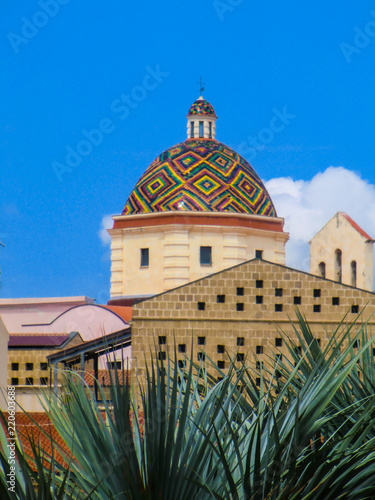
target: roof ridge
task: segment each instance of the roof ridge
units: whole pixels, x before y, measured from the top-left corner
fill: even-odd
[[[373,241],[375,241],[372,237],[357,224],[346,212],[341,211],[337,212],[344,217],[351,225],[356,231],[368,240]]]

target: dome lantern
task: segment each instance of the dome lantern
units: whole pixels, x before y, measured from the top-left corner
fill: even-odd
[[[190,108],[187,117],[188,120],[187,125],[187,139],[215,139],[216,125],[217,116],[212,105],[201,96],[190,106]]]

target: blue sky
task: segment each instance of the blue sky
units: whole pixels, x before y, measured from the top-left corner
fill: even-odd
[[[375,228],[375,140],[375,63],[375,8],[372,2],[317,1],[259,2],[240,0],[174,2],[47,0],[20,2],[2,0],[0,7],[0,171],[0,239],[6,246],[0,248],[1,285],[0,297],[29,297],[87,295],[104,303],[109,297],[110,260],[108,247],[99,236],[103,216],[120,213],[134,184],[155,157],[170,146],[185,139],[187,108],[199,96],[197,82],[202,74],[206,87],[205,96],[214,106],[218,116],[217,138],[242,153],[265,181],[270,181],[278,214],[287,218],[287,230],[298,231],[287,215],[303,205],[308,214],[301,224],[317,228],[337,211],[345,209],[369,231]],[[271,122],[277,112],[289,117],[281,130],[269,133]],[[304,245],[304,256],[288,263],[306,267],[306,237],[293,239]],[[78,148],[85,155],[80,158],[66,155]],[[82,143],[89,136],[96,145]]]

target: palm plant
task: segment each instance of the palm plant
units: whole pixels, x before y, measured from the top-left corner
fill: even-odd
[[[124,374],[112,373],[110,399],[106,400],[103,387],[99,389],[103,405],[99,407],[93,393],[77,373],[67,372],[62,392],[57,396],[51,395],[43,402],[52,422],[67,446],[69,453],[54,442],[53,446],[70,465],[66,472],[52,455],[47,468],[41,450],[35,445],[29,458],[25,456],[25,450],[19,449],[17,476],[20,487],[18,496],[4,498],[35,498],[24,493],[35,487],[63,498],[124,499],[291,499],[375,499],[375,364],[366,324],[341,324],[328,338],[326,348],[320,346],[303,317],[297,311],[298,323],[292,327],[301,349],[296,351],[296,344],[288,334],[281,332],[289,353],[283,360],[270,358],[260,372],[260,387],[255,380],[259,376],[246,360],[239,368],[233,361],[225,374],[208,361],[198,366],[187,358],[183,369],[178,366],[176,351],[166,362],[155,358],[147,368],[144,380],[137,385]],[[0,495],[5,494],[6,456],[4,444],[1,452]]]

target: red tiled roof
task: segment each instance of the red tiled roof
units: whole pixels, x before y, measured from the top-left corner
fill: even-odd
[[[103,307],[113,312],[123,319],[125,321],[128,323],[131,321],[132,315],[132,307],[125,306],[121,306],[103,305]]]
[[[33,456],[31,443],[35,443],[38,447],[38,443],[39,443],[46,456],[47,461],[52,452],[51,439],[66,452],[70,455],[69,450],[51,422],[47,414],[43,412],[26,414],[22,412],[17,412],[15,418],[15,426],[24,451],[30,456]],[[58,451],[58,449],[54,449],[55,457],[60,464],[67,464],[63,457]],[[3,413],[6,420],[8,419],[8,413]],[[4,428],[4,424],[2,421],[1,423]]]
[[[69,337],[69,335],[63,334],[10,334],[8,347],[40,347],[44,346],[48,347],[55,346],[59,346],[65,342]]]
[[[111,380],[114,381],[116,380],[116,375],[114,370],[100,369],[98,372],[98,381],[101,387],[109,387],[111,384]],[[126,383],[126,380],[130,381],[131,375],[130,370],[117,370],[117,375],[120,385],[124,385],[122,383],[123,379]],[[86,384],[90,387],[94,387],[94,380],[95,376],[94,374],[94,370],[85,370],[84,375],[84,379]],[[79,369],[74,370],[79,374]]]
[[[339,212],[352,226],[353,228],[365,238],[368,240],[373,241],[374,241],[373,238],[366,233],[349,215],[344,212]]]
[[[111,376],[112,380],[116,380],[116,375],[114,370],[98,370],[98,378],[99,384],[103,387],[107,387],[111,385]],[[85,382],[90,386],[94,386],[94,370],[86,370],[84,376]],[[124,370],[117,370],[117,374],[120,385],[122,385],[123,376],[126,383],[127,376],[130,380],[130,371]],[[124,372],[124,377],[123,375]]]
[[[60,447],[69,458],[71,455],[70,451],[51,422],[47,414],[43,412],[25,414],[24,412],[17,412],[15,418],[15,424],[19,439],[26,454],[32,457],[33,456],[31,443],[39,444],[45,455],[45,465],[48,466],[49,460],[48,459],[52,453],[51,439],[55,443],[54,450],[54,456],[58,463],[66,467],[67,462],[59,451]],[[138,416],[141,427],[141,433],[144,423],[144,417],[143,412],[139,412]],[[8,420],[8,413],[3,413],[6,421]],[[29,463],[33,467],[32,459],[28,459]],[[0,420],[1,425],[4,427],[4,423]],[[101,414],[104,418],[104,413]]]

